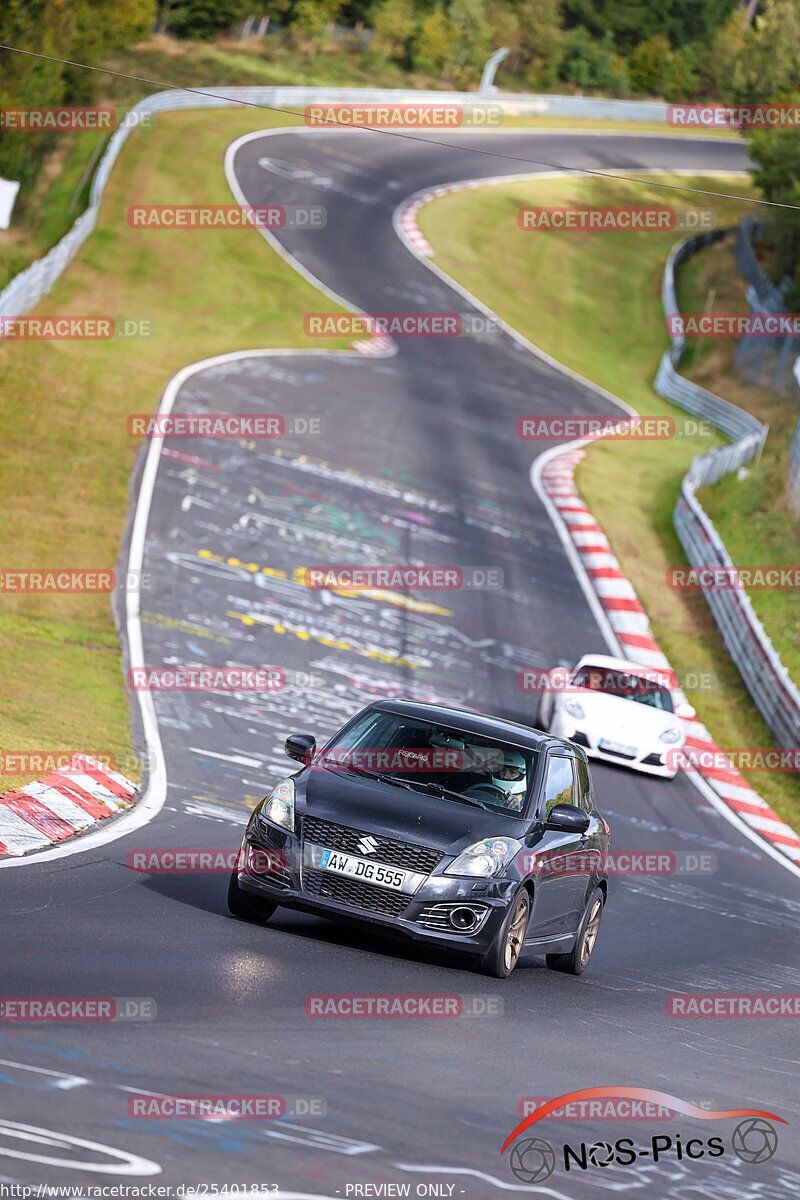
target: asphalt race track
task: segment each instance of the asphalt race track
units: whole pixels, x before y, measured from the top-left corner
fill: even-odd
[[[347,926],[280,910],[265,928],[227,917],[225,874],[139,874],[126,866],[131,851],[152,848],[234,848],[251,805],[289,768],[280,746],[290,730],[325,735],[374,696],[392,691],[455,702],[533,723],[535,702],[516,688],[519,669],[563,663],[607,645],[550,521],[528,480],[536,447],[515,438],[516,417],[533,414],[615,414],[611,403],[501,334],[400,339],[394,356],[320,352],[244,356],[197,371],[180,387],[175,412],[268,412],[321,418],[323,434],[257,442],[167,443],[203,459],[161,458],[143,562],[155,585],[141,600],[147,664],[279,665],[289,686],[268,697],[155,693],[169,784],[165,807],[146,827],[105,846],[3,872],[2,994],[149,997],[157,1002],[156,1020],[0,1027],[0,1183],[276,1186],[287,1195],[354,1196],[353,1185],[410,1184],[410,1195],[594,1197],[622,1190],[647,1197],[777,1200],[800,1192],[798,1061],[792,1020],[680,1020],[666,1015],[673,992],[800,992],[800,881],[711,808],[684,778],[668,783],[597,765],[593,771],[601,809],[612,821],[614,850],[707,850],[718,856],[715,874],[614,879],[595,956],[580,980],[550,972],[540,958],[524,958],[508,981],[492,980],[438,955]],[[232,165],[248,202],[326,205],[326,229],[277,234],[286,253],[346,302],[367,312],[466,312],[470,306],[408,252],[391,227],[396,204],[419,188],[537,168],[480,153],[487,135],[459,133],[453,149],[365,132],[306,131],[260,136],[240,144]],[[559,1146],[629,1136],[645,1147],[653,1133],[725,1137],[725,1155],[556,1172],[538,1187],[517,1181],[499,1149],[518,1121],[518,1101],[607,1084],[650,1087],[713,1109],[764,1108],[789,1121],[771,1161],[748,1165],[731,1153],[731,1121],[547,1122],[532,1130]],[[491,146],[505,153],[578,167],[744,169],[747,161],[740,143],[639,136],[494,133]],[[376,599],[308,589],[293,576],[299,567],[357,559],[386,564],[416,562],[501,568],[502,589],[428,593],[434,611],[416,611],[400,595]],[[455,1019],[318,1020],[305,1016],[306,995],[353,993],[478,995],[503,1014]],[[182,1095],[278,1094],[303,1100],[278,1121],[173,1121],[132,1117],[127,1102],[141,1091]]]

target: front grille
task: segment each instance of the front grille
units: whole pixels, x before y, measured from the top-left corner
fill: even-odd
[[[310,895],[332,900],[347,906],[394,917],[399,916],[408,905],[410,897],[404,894],[387,890],[368,884],[336,876],[324,871],[309,869],[303,871],[303,888]]]
[[[450,933],[460,932],[450,922],[449,915],[453,908],[468,908],[475,912],[478,918],[475,928],[468,932],[476,932],[482,925],[488,909],[487,905],[477,904],[453,904],[433,903],[424,906],[415,922],[432,931],[442,931]]]
[[[443,851],[395,840],[363,830],[350,828],[311,816],[306,815],[303,820],[303,835],[304,839],[334,850],[364,856],[357,846],[360,837],[370,835],[377,843],[377,848],[369,857],[389,865],[424,874],[430,874],[444,856]]]

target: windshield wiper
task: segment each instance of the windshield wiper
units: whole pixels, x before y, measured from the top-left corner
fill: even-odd
[[[481,809],[487,812],[494,812],[496,809],[473,797],[467,796],[434,781],[411,781],[384,773],[371,771],[365,768],[351,764],[346,764],[344,769],[363,776],[403,787],[409,790],[421,791],[453,799]]]
[[[344,764],[346,770],[360,775],[365,777],[370,778],[404,787],[411,790],[415,790],[413,785],[409,782],[398,777],[383,773],[373,771],[351,764]]]
[[[434,781],[428,781],[423,783],[418,783],[417,787],[430,793],[438,795],[442,797],[448,797],[456,800],[482,809],[487,812],[493,812],[495,810],[476,798],[458,792]]]

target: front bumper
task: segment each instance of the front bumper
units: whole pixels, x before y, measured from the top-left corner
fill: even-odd
[[[629,757],[605,751],[598,746],[598,739],[576,720],[562,713],[556,711],[549,732],[558,737],[564,737],[583,747],[590,758],[663,778],[672,779],[677,773],[677,766],[668,765],[668,759],[677,757],[676,752],[682,749],[680,744],[657,743],[646,746],[637,746],[635,757]],[[657,762],[659,755],[666,761]]]
[[[323,874],[335,881],[348,878],[316,870],[315,846],[302,846],[296,835],[258,826],[248,829],[239,861],[238,878],[241,889],[285,907],[316,914],[380,927],[413,940],[480,957],[487,952],[505,918],[509,903],[519,887],[519,879],[470,879],[433,874],[422,877],[414,892],[406,895],[369,885],[368,891],[381,894],[379,898],[403,907],[396,913],[381,912],[372,907],[360,907],[357,894],[355,903],[314,893],[318,875]],[[452,907],[467,907],[482,912],[480,923],[473,933],[448,928],[448,914]],[[433,906],[442,906],[432,914]],[[340,891],[350,890],[343,884]]]

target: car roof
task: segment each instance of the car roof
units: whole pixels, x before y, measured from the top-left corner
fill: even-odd
[[[583,747],[517,722],[448,705],[397,699],[376,700],[370,708],[425,720],[438,721],[445,725],[454,726],[467,732],[507,741],[519,746],[540,752],[549,749],[559,750],[568,749],[585,758]]]

